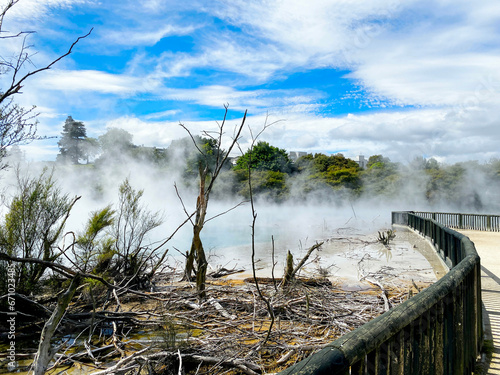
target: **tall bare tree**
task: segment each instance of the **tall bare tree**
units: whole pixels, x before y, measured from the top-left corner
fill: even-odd
[[[191,132],[182,124],[181,125],[188,133],[202,158],[199,163],[199,190],[196,205],[195,218],[191,221],[193,228],[193,236],[190,250],[187,255],[185,274],[186,279],[191,280],[196,263],[196,284],[200,300],[206,297],[205,287],[206,281],[206,273],[208,265],[200,234],[206,222],[210,220],[206,218],[209,199],[215,182],[221,171],[227,161],[229,155],[237,143],[239,137],[244,126],[247,114],[246,110],[240,125],[236,127],[233,136],[232,141],[227,151],[222,150],[222,143],[228,110],[228,106],[225,104],[225,111],[222,123],[218,124],[218,132],[214,135],[204,131],[204,135],[215,141],[215,158],[199,146]],[[208,162],[213,159],[212,163]]]

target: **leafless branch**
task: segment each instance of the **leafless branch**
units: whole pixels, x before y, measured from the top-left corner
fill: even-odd
[[[242,201],[237,204],[229,209],[214,216],[206,220],[205,223],[206,223],[218,217],[222,216],[235,209],[249,202],[250,201]]]
[[[93,27],[88,33],[82,36],[78,37],[76,41],[72,43],[70,47],[67,52],[60,56],[44,67],[35,70],[26,74],[19,79],[17,79],[17,75],[19,71],[22,64],[15,67],[13,74],[12,81],[10,87],[5,90],[0,97],[0,104],[9,97],[20,92],[23,82],[30,77],[34,75],[43,71],[51,69],[55,64],[72,53],[73,49],[79,41],[89,36],[93,30]],[[24,52],[26,48],[23,42],[23,48],[20,53],[18,59],[18,63],[23,61]]]

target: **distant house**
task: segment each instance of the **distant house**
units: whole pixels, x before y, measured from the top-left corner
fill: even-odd
[[[357,162],[360,168],[365,169],[366,169],[368,160],[362,155],[358,155],[358,156],[353,159],[353,160]]]
[[[290,151],[288,156],[292,162],[296,162],[297,159],[303,156],[306,156],[307,154],[307,152],[297,151]]]

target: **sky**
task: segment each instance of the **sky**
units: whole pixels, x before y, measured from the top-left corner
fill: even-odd
[[[469,0],[307,0],[236,0],[190,1],[166,0],[21,0],[5,16],[3,31],[37,31],[27,37],[33,54],[28,71],[44,66],[65,52],[76,39],[92,30],[91,34],[76,45],[72,54],[59,62],[50,70],[29,78],[15,101],[26,107],[36,105],[39,113],[38,135],[52,138],[22,146],[29,160],[54,160],[58,152],[57,141],[67,115],[85,123],[89,137],[98,137],[112,127],[125,129],[133,135],[133,144],[167,148],[172,140],[188,135],[179,122],[196,134],[216,129],[224,114],[224,105],[229,105],[227,133],[240,122],[244,111],[248,110],[247,124],[254,133],[266,123],[273,123],[259,138],[285,150],[330,154],[341,153],[348,157],[381,154],[397,162],[409,162],[416,157],[435,158],[444,164],[472,160],[483,162],[500,157],[500,3],[496,0],[473,2]],[[19,40],[0,39],[0,58],[14,56],[19,49]],[[243,149],[250,144],[251,136],[248,130],[241,141]],[[0,78],[1,87],[5,87],[9,77],[4,73]]]

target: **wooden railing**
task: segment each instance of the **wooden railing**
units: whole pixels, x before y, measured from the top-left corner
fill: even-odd
[[[493,231],[497,232],[500,231],[500,215],[474,214],[453,213],[433,212],[413,212],[417,215],[426,218],[432,219],[445,226],[456,229],[482,230],[483,231]]]
[[[481,287],[480,282],[480,260],[471,241],[465,236],[448,228],[434,220],[408,212],[392,212],[392,223],[409,226],[430,239],[441,257],[450,265],[451,269],[443,278],[408,300],[355,330],[350,332],[331,343],[318,352],[280,373],[281,375],[388,374],[414,375],[431,374],[447,374],[452,375],[471,374],[482,345]]]

